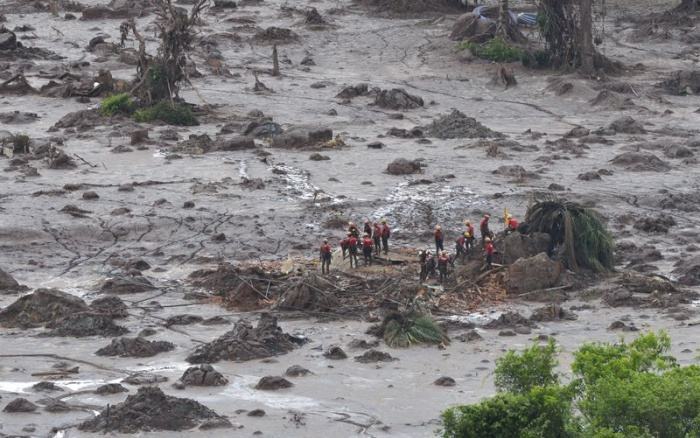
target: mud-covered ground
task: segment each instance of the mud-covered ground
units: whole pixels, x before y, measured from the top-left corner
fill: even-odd
[[[690,291],[697,291],[699,186],[698,88],[661,83],[697,66],[700,35],[692,26],[650,28],[629,18],[651,12],[634,2],[608,2],[601,52],[626,66],[618,75],[593,79],[512,65],[518,85],[507,90],[491,83],[498,66],[465,58],[448,38],[457,14],[405,18],[377,13],[347,1],[313,1],[291,5],[277,0],[243,1],[236,9],[207,10],[191,57],[201,75],[180,92],[187,101],[207,109],[199,127],[187,128],[147,125],[149,140],[132,146],[129,137],[139,127],[123,118],[74,128],[51,128],[68,113],[95,108],[101,99],[49,98],[38,94],[0,94],[0,130],[29,135],[35,148],[51,140],[75,161],[74,169],[50,169],[45,160],[0,159],[0,267],[30,289],[54,287],[91,301],[101,297],[100,282],[124,271],[125,262],[143,258],[151,267],[143,273],[158,289],[123,296],[130,316],[118,322],[134,336],[147,326],[157,329],[152,339],[174,342],[175,349],[145,359],[95,356],[110,338],[36,337],[43,329],[0,328],[0,405],[21,396],[36,404],[47,396],[30,388],[59,361],[80,371],[55,380],[69,411],[24,413],[0,413],[0,435],[90,436],[74,427],[105,407],[123,401],[128,394],[98,395],[91,390],[144,369],[169,378],[159,386],[168,394],[194,399],[243,428],[185,432],[180,435],[223,436],[261,432],[265,436],[431,436],[439,427],[439,412],[449,405],[476,401],[493,392],[491,374],[495,361],[506,349],[522,347],[541,334],[553,335],[563,348],[562,365],[581,341],[618,339],[620,332],[607,329],[614,320],[631,321],[640,329],[667,329],[674,340],[673,351],[686,364],[696,356],[699,317],[692,303],[674,309],[611,307],[594,297],[573,321],[540,323],[528,333],[503,338],[497,330],[476,329],[484,339],[465,343],[454,338],[467,329],[452,330],[453,343],[442,350],[432,347],[392,350],[379,345],[399,361],[365,365],[352,359],[363,352],[346,346],[353,339],[364,338],[369,322],[280,318],[283,331],[309,338],[311,342],[275,359],[213,364],[229,381],[228,386],[178,389],[171,387],[188,366],[184,359],[200,344],[222,335],[240,318],[256,319],[257,313],[231,313],[216,304],[186,301],[183,280],[190,272],[225,261],[276,260],[302,256],[313,257],[323,236],[336,242],[343,229],[329,226],[337,219],[387,218],[394,231],[392,245],[413,247],[429,245],[432,226],[441,223],[450,243],[466,217],[476,221],[484,211],[501,217],[504,207],[521,218],[532,198],[550,193],[594,206],[605,216],[618,244],[617,266],[681,280]],[[15,32],[25,46],[48,49],[64,59],[0,57],[0,84],[21,71],[35,89],[69,74],[88,78],[107,68],[115,79],[132,80],[135,70],[118,48],[85,49],[96,35],[118,45],[120,19],[69,20],[20,1],[0,5],[7,29],[28,25],[30,30]],[[231,139],[260,117],[260,111],[286,130],[331,129],[345,145],[318,149],[273,147],[259,137],[255,149],[198,153],[177,144],[193,133]],[[460,130],[461,138],[440,139],[428,128],[420,139],[388,135],[389,130],[426,127],[455,108],[496,133],[487,139],[464,137],[488,129]],[[382,109],[371,95],[347,99],[335,97],[346,87],[362,83],[383,89],[402,88],[425,103],[414,109]],[[314,374],[290,379],[295,386],[275,392],[253,389],[260,376],[279,375],[296,363]],[[297,37],[278,40],[281,77],[270,77],[272,42],[255,34],[272,26],[291,29]],[[184,313],[205,317],[226,315],[226,325],[163,326],[164,319]],[[509,308],[528,316],[535,305],[514,299],[470,317],[479,325]],[[420,161],[421,173],[401,177],[384,172],[396,157]],[[149,14],[135,19],[153,51],[157,45]],[[329,360],[322,353],[332,344],[342,345],[349,359]],[[314,6],[328,24],[308,25],[304,11]],[[442,375],[456,379],[455,387],[432,385]],[[22,293],[0,294],[0,306],[6,307]],[[580,306],[578,291],[573,290],[564,307]],[[254,74],[272,91],[254,92]],[[263,417],[247,416],[254,408],[266,411]],[[176,431],[151,434],[180,437]],[[314,152],[329,159],[310,160]],[[671,6],[655,4],[659,13]]]

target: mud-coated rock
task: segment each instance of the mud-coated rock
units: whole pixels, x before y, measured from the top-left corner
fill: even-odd
[[[367,351],[361,355],[354,358],[356,362],[365,363],[388,362],[396,361],[397,359],[393,357],[388,353],[372,349]]]
[[[188,368],[179,380],[185,385],[194,386],[223,386],[227,385],[229,381],[221,373],[217,371],[210,365],[206,364],[201,364],[203,365]]]
[[[673,272],[678,278],[678,282],[683,285],[690,286],[696,286],[700,285],[700,256],[694,256],[692,257],[684,257],[675,264]]]
[[[132,374],[122,380],[121,382],[124,383],[137,386],[142,385],[156,385],[159,383],[167,382],[168,378],[164,376],[152,373],[144,372],[139,372]]]
[[[406,175],[418,173],[422,171],[421,163],[416,160],[408,160],[404,158],[398,158],[388,164],[386,171],[388,174],[395,175]]]
[[[653,154],[646,152],[625,152],[613,158],[610,162],[615,165],[625,168],[627,170],[637,172],[647,171],[660,172],[665,172],[671,169],[670,165]]]
[[[121,275],[105,280],[100,287],[100,292],[108,294],[124,294],[139,293],[149,291],[155,289],[155,286],[146,278],[141,275],[125,275]]]
[[[199,323],[205,319],[203,317],[196,315],[184,314],[182,315],[176,315],[168,318],[165,323],[165,326],[168,327],[175,325],[189,325]]]
[[[134,338],[122,338],[114,339],[111,344],[98,350],[96,353],[99,356],[141,357],[151,357],[162,352],[174,351],[175,345],[166,341],[149,341],[140,337]]]
[[[55,383],[48,381],[42,381],[32,386],[33,391],[46,392],[57,392],[64,391],[62,388],[58,387]]]
[[[38,407],[34,404],[23,398],[16,398],[6,405],[2,412],[13,413],[25,413],[32,412],[36,411]]]
[[[550,288],[557,284],[562,271],[562,266],[560,262],[552,260],[543,252],[533,257],[527,258],[522,258],[509,266],[508,271],[507,289],[509,294],[520,294]]]
[[[475,330],[471,330],[467,332],[456,336],[454,338],[462,342],[472,342],[477,341],[483,339],[481,335]]]
[[[434,381],[433,384],[437,386],[450,387],[456,386],[456,382],[453,378],[446,376],[442,376]]]
[[[311,374],[311,371],[299,365],[294,365],[290,367],[285,371],[285,375],[289,377],[300,377],[305,376]]]
[[[79,337],[95,336],[112,337],[119,336],[129,332],[126,328],[115,324],[111,316],[100,313],[88,312],[75,313],[47,325],[47,328],[53,329],[44,335],[48,336]]]
[[[347,355],[340,346],[334,345],[333,345],[329,347],[327,351],[325,351],[323,355],[327,358],[333,360],[338,360],[347,359]]]
[[[5,270],[0,269],[0,294],[6,294],[18,292],[21,292],[28,289],[26,287],[19,284],[11,275],[4,271]]]
[[[221,138],[216,141],[216,149],[223,151],[234,151],[250,149],[254,149],[256,146],[254,141],[252,137],[242,136],[237,136],[235,137],[225,138]]]
[[[119,298],[115,296],[109,296],[96,299],[89,305],[93,313],[99,313],[114,318],[126,318],[128,315],[128,309],[125,303]]]
[[[290,388],[294,386],[293,383],[279,376],[266,376],[261,378],[257,384],[256,383],[255,389],[262,390],[276,390]]]
[[[532,326],[535,324],[529,320],[516,312],[505,312],[496,319],[491,321],[483,326],[485,329],[491,329],[514,328],[518,326]]]
[[[33,293],[20,298],[12,304],[0,311],[0,325],[11,328],[15,327],[26,328],[39,327],[66,317],[75,313],[88,311],[89,309],[83,300],[79,298],[56,289],[38,289]]]
[[[377,95],[374,104],[382,108],[397,110],[405,110],[418,108],[424,106],[424,102],[421,97],[412,95],[408,93],[403,89],[399,88],[388,90],[381,90]]]
[[[634,224],[634,228],[649,233],[667,233],[671,227],[676,225],[676,221],[671,215],[661,214],[657,217],[644,217],[637,220]]]
[[[551,304],[534,310],[530,318],[533,321],[541,322],[546,321],[576,320],[579,317],[574,313],[565,309],[561,306],[557,304]]]
[[[169,396],[165,394],[158,387],[141,387],[135,395],[130,395],[124,402],[109,406],[96,417],[79,424],[78,429],[85,432],[110,432],[131,433],[157,431],[181,431],[191,429],[202,424],[206,421],[214,420],[226,422],[228,421],[210,409],[194,400]]]
[[[277,324],[277,319],[268,313],[263,313],[256,327],[252,326],[248,321],[242,320],[237,322],[233,329],[210,343],[198,346],[194,352],[187,357],[188,362],[197,364],[206,363],[213,363],[223,360],[243,361],[266,358],[287,353],[306,341],[283,332]]]
[[[116,394],[126,392],[129,390],[122,385],[117,383],[108,383],[110,384],[105,384],[98,387],[95,391],[96,394],[101,395],[105,395]]]

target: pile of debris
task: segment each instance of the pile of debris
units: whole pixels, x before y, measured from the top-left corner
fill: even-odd
[[[0,311],[0,325],[10,328],[18,327],[23,329],[41,327],[53,323],[77,313],[86,312],[90,309],[82,299],[56,289],[37,289],[36,291],[20,298],[12,304]]]
[[[476,119],[469,117],[457,110],[453,110],[450,114],[444,115],[435,120],[429,125],[418,128],[424,133],[426,137],[432,137],[442,139],[469,138],[502,138],[503,134],[493,131],[480,123]]]
[[[85,432],[98,433],[115,432],[132,434],[140,432],[159,431],[179,431],[188,430],[198,426],[202,429],[217,427],[231,427],[230,422],[210,409],[194,400],[183,398],[178,398],[166,395],[158,387],[143,387],[138,390],[137,394],[128,396],[124,402],[106,408],[96,417],[79,424],[78,429]]]
[[[244,361],[259,359],[285,354],[306,342],[306,339],[284,333],[277,323],[277,318],[263,312],[255,328],[248,321],[242,320],[236,323],[232,330],[211,342],[197,347],[193,353],[186,358],[188,362],[198,364],[214,363],[221,360]]]

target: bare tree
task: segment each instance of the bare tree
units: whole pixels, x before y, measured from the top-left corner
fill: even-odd
[[[209,0],[196,0],[189,13],[184,9],[173,5],[171,0],[152,0],[155,7],[157,18],[155,22],[160,40],[160,44],[156,56],[152,57],[146,53],[144,39],[139,33],[133,20],[125,23],[120,28],[122,35],[122,42],[130,30],[139,42],[139,62],[137,68],[137,82],[131,93],[138,96],[146,103],[151,103],[178,97],[179,84],[188,80],[186,72],[187,52],[191,50],[195,35],[194,26],[198,23],[200,14],[209,4]]]
[[[499,12],[498,21],[497,34],[501,36],[507,36],[508,32],[509,20],[509,0],[499,0]]]

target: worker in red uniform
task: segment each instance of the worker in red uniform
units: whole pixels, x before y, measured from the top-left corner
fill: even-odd
[[[480,229],[482,240],[482,246],[486,245],[485,244],[486,238],[492,239],[493,237],[491,230],[490,232],[489,223],[490,216],[489,214],[485,214],[482,219],[480,223]]]
[[[340,241],[340,245],[342,252],[343,260],[347,259],[346,258],[346,255],[349,249],[349,240],[352,234],[348,233],[347,234],[346,238],[345,238]]]
[[[495,253],[495,249],[493,244],[491,238],[487,237],[483,240],[485,240],[485,248],[484,248],[486,260],[486,269],[490,269],[492,265],[493,255]]]
[[[353,222],[349,222],[348,225],[348,233],[350,233],[355,239],[359,239],[360,235],[359,233],[359,229],[357,227]]]
[[[364,265],[366,266],[372,264],[372,259],[373,241],[369,234],[365,232],[362,242],[362,247],[364,259]]]
[[[364,223],[364,231],[363,229],[364,234],[372,235],[372,225],[369,219],[367,218],[365,218]]]
[[[447,279],[448,267],[450,260],[449,256],[447,252],[443,250],[438,256],[438,269],[440,276],[440,283],[442,283]]]
[[[388,241],[391,235],[391,231],[387,223],[387,219],[382,219],[382,233],[381,235],[382,243],[384,254],[388,254]]]
[[[519,222],[510,214],[506,215],[507,221],[506,234],[516,231],[517,231],[519,224]]]
[[[456,256],[456,258],[460,258],[463,263],[465,258],[466,252],[466,238],[465,236],[466,232],[462,234],[460,234],[460,235],[456,241],[455,246],[456,252],[455,250]]]
[[[434,236],[436,248],[436,252],[438,255],[442,251],[444,251],[444,235],[440,225],[436,225],[435,228],[434,232]]]
[[[353,268],[353,262],[356,269],[358,266],[358,240],[354,235],[350,234],[348,240],[348,245],[350,260],[350,267]]]
[[[332,251],[327,239],[324,239],[323,243],[320,248],[320,258],[322,269],[322,273],[325,274],[330,272],[330,267],[332,256]]]
[[[378,223],[374,223],[372,236],[374,244],[375,254],[377,256],[379,256],[381,249],[382,226],[377,222]]]
[[[474,246],[475,235],[473,226],[469,220],[465,220],[465,224],[466,230],[465,234],[466,242],[466,246],[467,252],[473,250]]]

